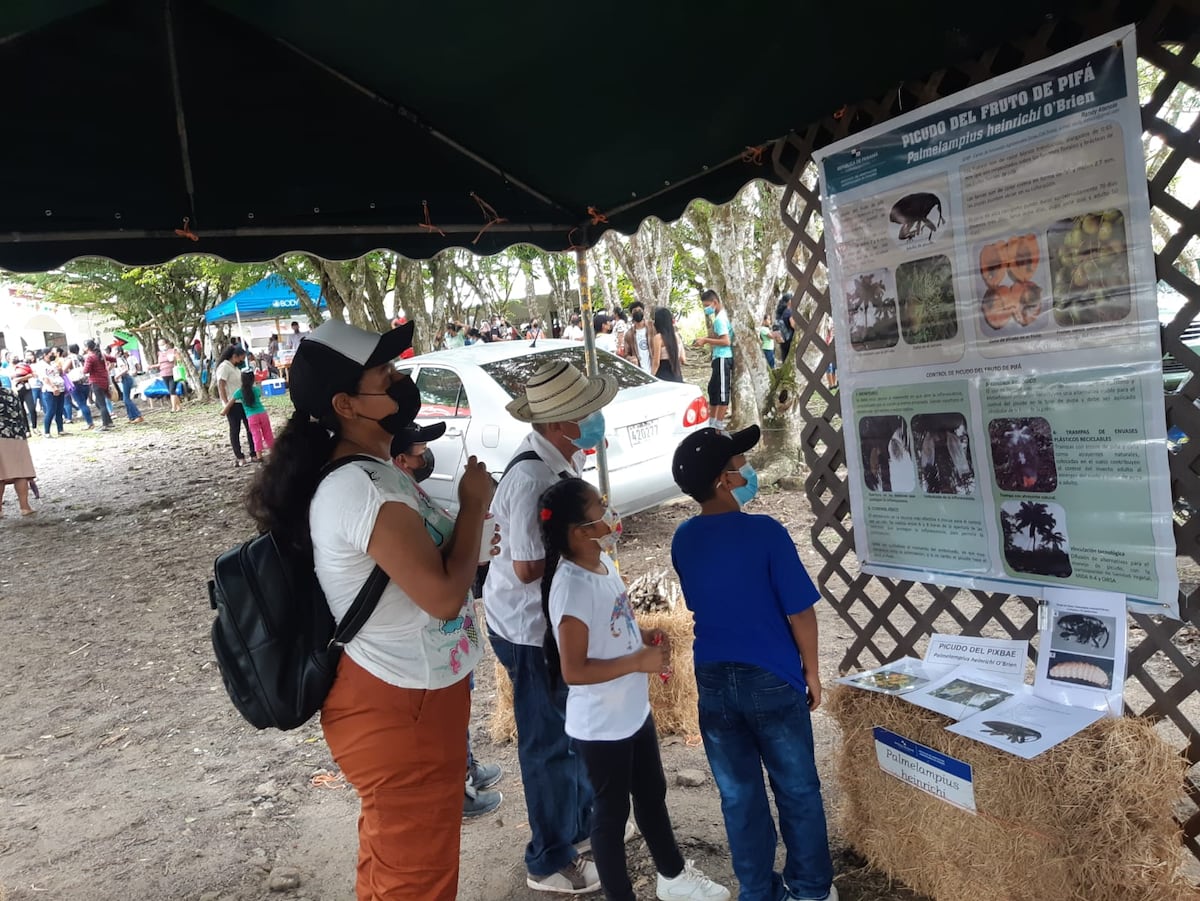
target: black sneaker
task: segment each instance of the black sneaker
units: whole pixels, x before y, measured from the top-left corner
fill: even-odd
[[[482,764],[477,762],[468,769],[467,778],[468,785],[477,790],[489,789],[500,781],[504,772],[499,764]]]
[[[489,814],[497,809],[503,800],[501,792],[485,791],[478,791],[467,783],[465,790],[463,808],[463,818],[474,818]]]

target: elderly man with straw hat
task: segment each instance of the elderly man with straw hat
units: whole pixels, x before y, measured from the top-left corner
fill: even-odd
[[[594,863],[580,860],[577,846],[585,843],[590,835],[593,794],[582,761],[573,751],[564,730],[567,689],[561,681],[552,693],[543,653],[546,624],[542,609],[541,588],[545,554],[538,515],[538,500],[544,490],[562,478],[577,477],[581,472],[585,451],[604,441],[605,425],[601,409],[618,393],[615,381],[607,374],[588,378],[565,360],[542,363],[526,384],[527,392],[506,405],[510,415],[534,426],[509,463],[495,493],[491,509],[503,539],[484,582],[483,597],[490,639],[497,658],[507,671],[513,685],[513,703],[518,735],[518,754],[532,836],[525,853],[528,887],[538,891],[577,894],[599,891],[600,883]]]

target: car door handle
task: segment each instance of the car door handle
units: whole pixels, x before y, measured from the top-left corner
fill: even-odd
[[[449,437],[453,438],[460,437],[464,434],[463,431],[457,428],[448,428],[444,434],[445,437]]]

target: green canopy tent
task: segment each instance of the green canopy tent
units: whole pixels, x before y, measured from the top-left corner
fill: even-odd
[[[427,258],[451,244],[489,254],[521,241],[555,251],[589,245],[609,226],[630,233],[648,216],[674,220],[695,197],[724,202],[754,177],[773,178],[768,143],[857,101],[895,90],[902,107],[920,102],[899,88],[905,81],[981,53],[1079,3],[1014,0],[1000,5],[957,2],[839,4],[801,0],[743,4],[672,0],[607,7],[552,2],[411,4],[345,0],[15,0],[0,7],[0,75],[7,86],[0,170],[9,174],[0,211],[0,268],[37,271],[87,253],[130,263],[158,262],[191,251],[242,261],[261,260],[298,249],[337,259],[387,247],[411,258]],[[1163,33],[1191,25],[1161,21]],[[1146,3],[1128,3],[1131,20]]]
[[[18,0],[0,7],[0,77],[5,85],[6,141],[0,143],[0,171],[9,174],[0,211],[0,268],[41,271],[81,255],[103,255],[125,263],[154,263],[193,251],[248,262],[302,249],[328,258],[352,258],[379,247],[424,259],[451,245],[489,254],[523,241],[551,251],[586,248],[608,227],[630,234],[648,215],[671,221],[697,196],[722,203],[755,177],[772,178],[770,143],[856,102],[894,90],[903,107],[906,81],[985,53],[1053,16],[1091,7],[1079,0],[1011,0],[1002,4],[965,4],[955,0],[853,4],[797,0],[751,3],[670,0],[605,7],[538,0],[428,4],[309,0]],[[1181,10],[1157,19],[1153,39],[1192,38],[1195,17]],[[587,356],[595,367],[586,269],[579,255]],[[1127,2],[1130,20],[1146,14],[1151,0]],[[1071,44],[1069,29],[1054,29],[1055,41]],[[1000,57],[995,72],[1016,65]]]

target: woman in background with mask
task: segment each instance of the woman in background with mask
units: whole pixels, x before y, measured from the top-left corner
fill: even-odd
[[[413,480],[422,508],[422,515],[432,538],[439,547],[443,545],[453,530],[454,520],[450,513],[438,505],[419,485],[433,474],[435,457],[427,442],[438,440],[445,432],[448,425],[443,421],[424,427],[414,424],[406,427],[392,438],[390,450],[394,465]],[[469,729],[467,735],[467,765],[463,805],[463,819],[485,816],[497,809],[504,798],[500,792],[487,790],[499,782],[503,775],[503,770],[498,764],[479,763],[472,753]],[[492,527],[492,554],[497,553],[499,536]],[[469,678],[471,691],[474,687],[473,675]],[[486,520],[485,525],[491,527],[491,520]]]
[[[359,901],[398,899],[453,901],[457,893],[465,746],[470,702],[467,679],[479,659],[480,645],[468,598],[493,483],[484,465],[469,457],[459,488],[460,511],[453,529],[439,548],[432,538],[413,483],[390,462],[392,435],[411,423],[421,403],[413,381],[391,364],[412,342],[411,322],[381,336],[333,320],[325,323],[306,336],[292,362],[289,387],[296,411],[276,440],[273,452],[250,491],[247,507],[261,529],[298,553],[309,554],[335,620],[344,616],[377,564],[390,580],[373,613],[342,654],[335,683],[322,709],[321,726],[335,761],[359,793],[361,803],[356,891]]]

